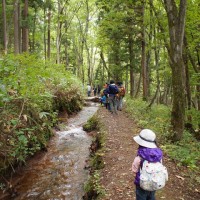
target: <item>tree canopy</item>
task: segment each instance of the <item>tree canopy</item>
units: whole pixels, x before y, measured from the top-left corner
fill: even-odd
[[[200,12],[198,8],[199,0],[182,0],[178,1],[142,0],[133,1],[129,0],[85,0],[81,1],[75,0],[34,0],[30,1],[26,0],[3,0],[0,6],[0,12],[2,16],[0,20],[1,27],[4,27],[0,31],[0,56],[3,60],[6,55],[27,53],[30,55],[34,55],[40,60],[45,62],[49,61],[56,66],[60,64],[78,78],[83,85],[90,84],[94,86],[98,84],[102,86],[107,82],[112,79],[123,82],[128,92],[132,98],[136,98],[140,97],[149,103],[149,108],[153,103],[164,104],[171,107],[171,139],[174,141],[180,140],[187,124],[194,129],[199,129],[200,91],[200,73],[199,42],[200,38],[199,31],[199,18]],[[6,69],[1,67],[1,73]],[[12,65],[8,68],[12,69]]]

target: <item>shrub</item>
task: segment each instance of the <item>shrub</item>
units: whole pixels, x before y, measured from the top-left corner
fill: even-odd
[[[13,165],[25,162],[27,158],[39,150],[46,147],[47,142],[52,135],[52,128],[57,122],[57,115],[60,110],[64,110],[70,114],[81,109],[83,98],[80,82],[70,73],[66,71],[64,65],[58,65],[40,60],[35,55],[21,54],[17,56],[11,55],[6,56],[0,63],[0,91],[0,128],[1,132],[0,137],[0,172],[1,172]]]
[[[186,166],[193,170],[199,170],[198,162],[200,161],[200,155],[199,153],[200,149],[200,145],[198,141],[197,141],[192,134],[186,131],[184,132],[182,140],[176,143],[177,144],[172,143],[168,140],[169,136],[169,131],[171,117],[170,114],[170,108],[166,106],[162,105],[154,105],[150,108],[148,108],[148,104],[140,99],[134,99],[127,98],[126,105],[126,109],[134,118],[141,128],[147,128],[151,129],[155,131],[158,137],[159,142],[162,146],[162,149],[167,152],[170,157],[175,160],[181,164]],[[194,115],[195,119],[198,119],[198,115]],[[190,111],[193,112],[195,111]]]

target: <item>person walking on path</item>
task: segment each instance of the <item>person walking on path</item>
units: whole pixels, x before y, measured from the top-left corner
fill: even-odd
[[[101,86],[99,85],[97,85],[97,95],[100,96],[101,88]]]
[[[161,149],[157,147],[156,142],[156,137],[155,133],[151,130],[147,129],[143,129],[140,133],[140,134],[132,138],[135,140],[135,141],[139,146],[137,153],[137,155],[134,160],[132,164],[132,172],[133,172],[135,176],[135,180],[134,182],[136,186],[136,200],[155,200],[155,191],[147,191],[141,188],[140,185],[140,169],[142,166],[144,160],[146,160],[150,162],[161,162],[162,160],[163,154]]]
[[[107,108],[110,112],[110,105],[108,95],[108,90],[109,84],[108,83],[105,83],[104,87],[103,85],[104,90],[103,88],[101,96],[104,96],[105,94],[106,100],[105,104],[106,110]]]
[[[117,96],[116,96],[119,92],[119,90],[117,86],[113,80],[112,81],[111,79],[110,84],[108,87],[108,97],[110,105],[110,111],[113,115],[113,113],[117,114]]]
[[[123,99],[125,95],[126,92],[122,82],[118,82],[117,85],[119,89],[119,93],[117,95],[117,101],[118,99],[117,103],[118,105],[117,106],[117,110],[121,111],[123,106]]]
[[[94,96],[96,96],[97,92],[97,87],[95,85],[93,91],[94,92]]]
[[[87,94],[89,98],[91,95],[91,88],[90,84],[87,84]]]

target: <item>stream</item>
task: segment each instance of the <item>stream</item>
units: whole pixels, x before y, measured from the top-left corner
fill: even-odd
[[[86,165],[86,161],[89,157],[89,148],[91,144],[92,138],[83,130],[82,125],[91,117],[95,114],[98,109],[98,104],[90,103],[90,105],[84,108],[75,116],[71,118],[63,125],[64,127],[63,131],[57,131],[54,137],[53,136],[48,145],[47,152],[40,153],[28,162],[21,172],[18,172],[15,177],[12,178],[12,184],[15,185],[15,189],[17,193],[17,196],[10,198],[0,198],[4,200],[10,199],[19,200],[81,200],[84,194],[84,184],[88,178],[88,170],[83,169]]]

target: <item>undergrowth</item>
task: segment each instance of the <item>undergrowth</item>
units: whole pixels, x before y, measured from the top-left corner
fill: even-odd
[[[95,200],[104,196],[105,192],[104,188],[101,186],[100,181],[100,171],[104,166],[103,160],[104,152],[105,136],[105,132],[99,120],[95,114],[93,117],[89,119],[87,123],[84,126],[84,130],[91,131],[95,131],[95,135],[93,139],[93,141],[90,148],[90,157],[89,161],[90,171],[90,176],[84,187],[85,193],[83,200],[91,200],[95,199]]]
[[[171,143],[169,139],[170,134],[169,130],[170,124],[170,108],[164,105],[154,105],[149,109],[148,104],[140,99],[134,99],[126,98],[126,109],[134,118],[138,124],[142,128],[148,128],[154,130],[158,138],[158,142],[161,146],[164,151],[169,155],[171,159],[175,160],[179,165],[183,165],[194,171],[198,172],[199,168],[200,158],[200,146],[199,141],[197,141],[193,135],[187,131],[184,132],[183,137],[180,141],[175,143]]]
[[[25,163],[28,157],[32,156],[36,152],[45,148],[49,139],[53,135],[52,128],[56,123],[59,111],[65,111],[69,114],[79,111],[81,109],[83,101],[83,97],[81,89],[81,85],[77,79],[70,73],[66,71],[64,66],[55,64],[38,59],[35,55],[21,54],[17,56],[9,55],[0,61],[0,143],[0,174],[4,176],[4,174],[9,168],[14,170],[15,166]]]

